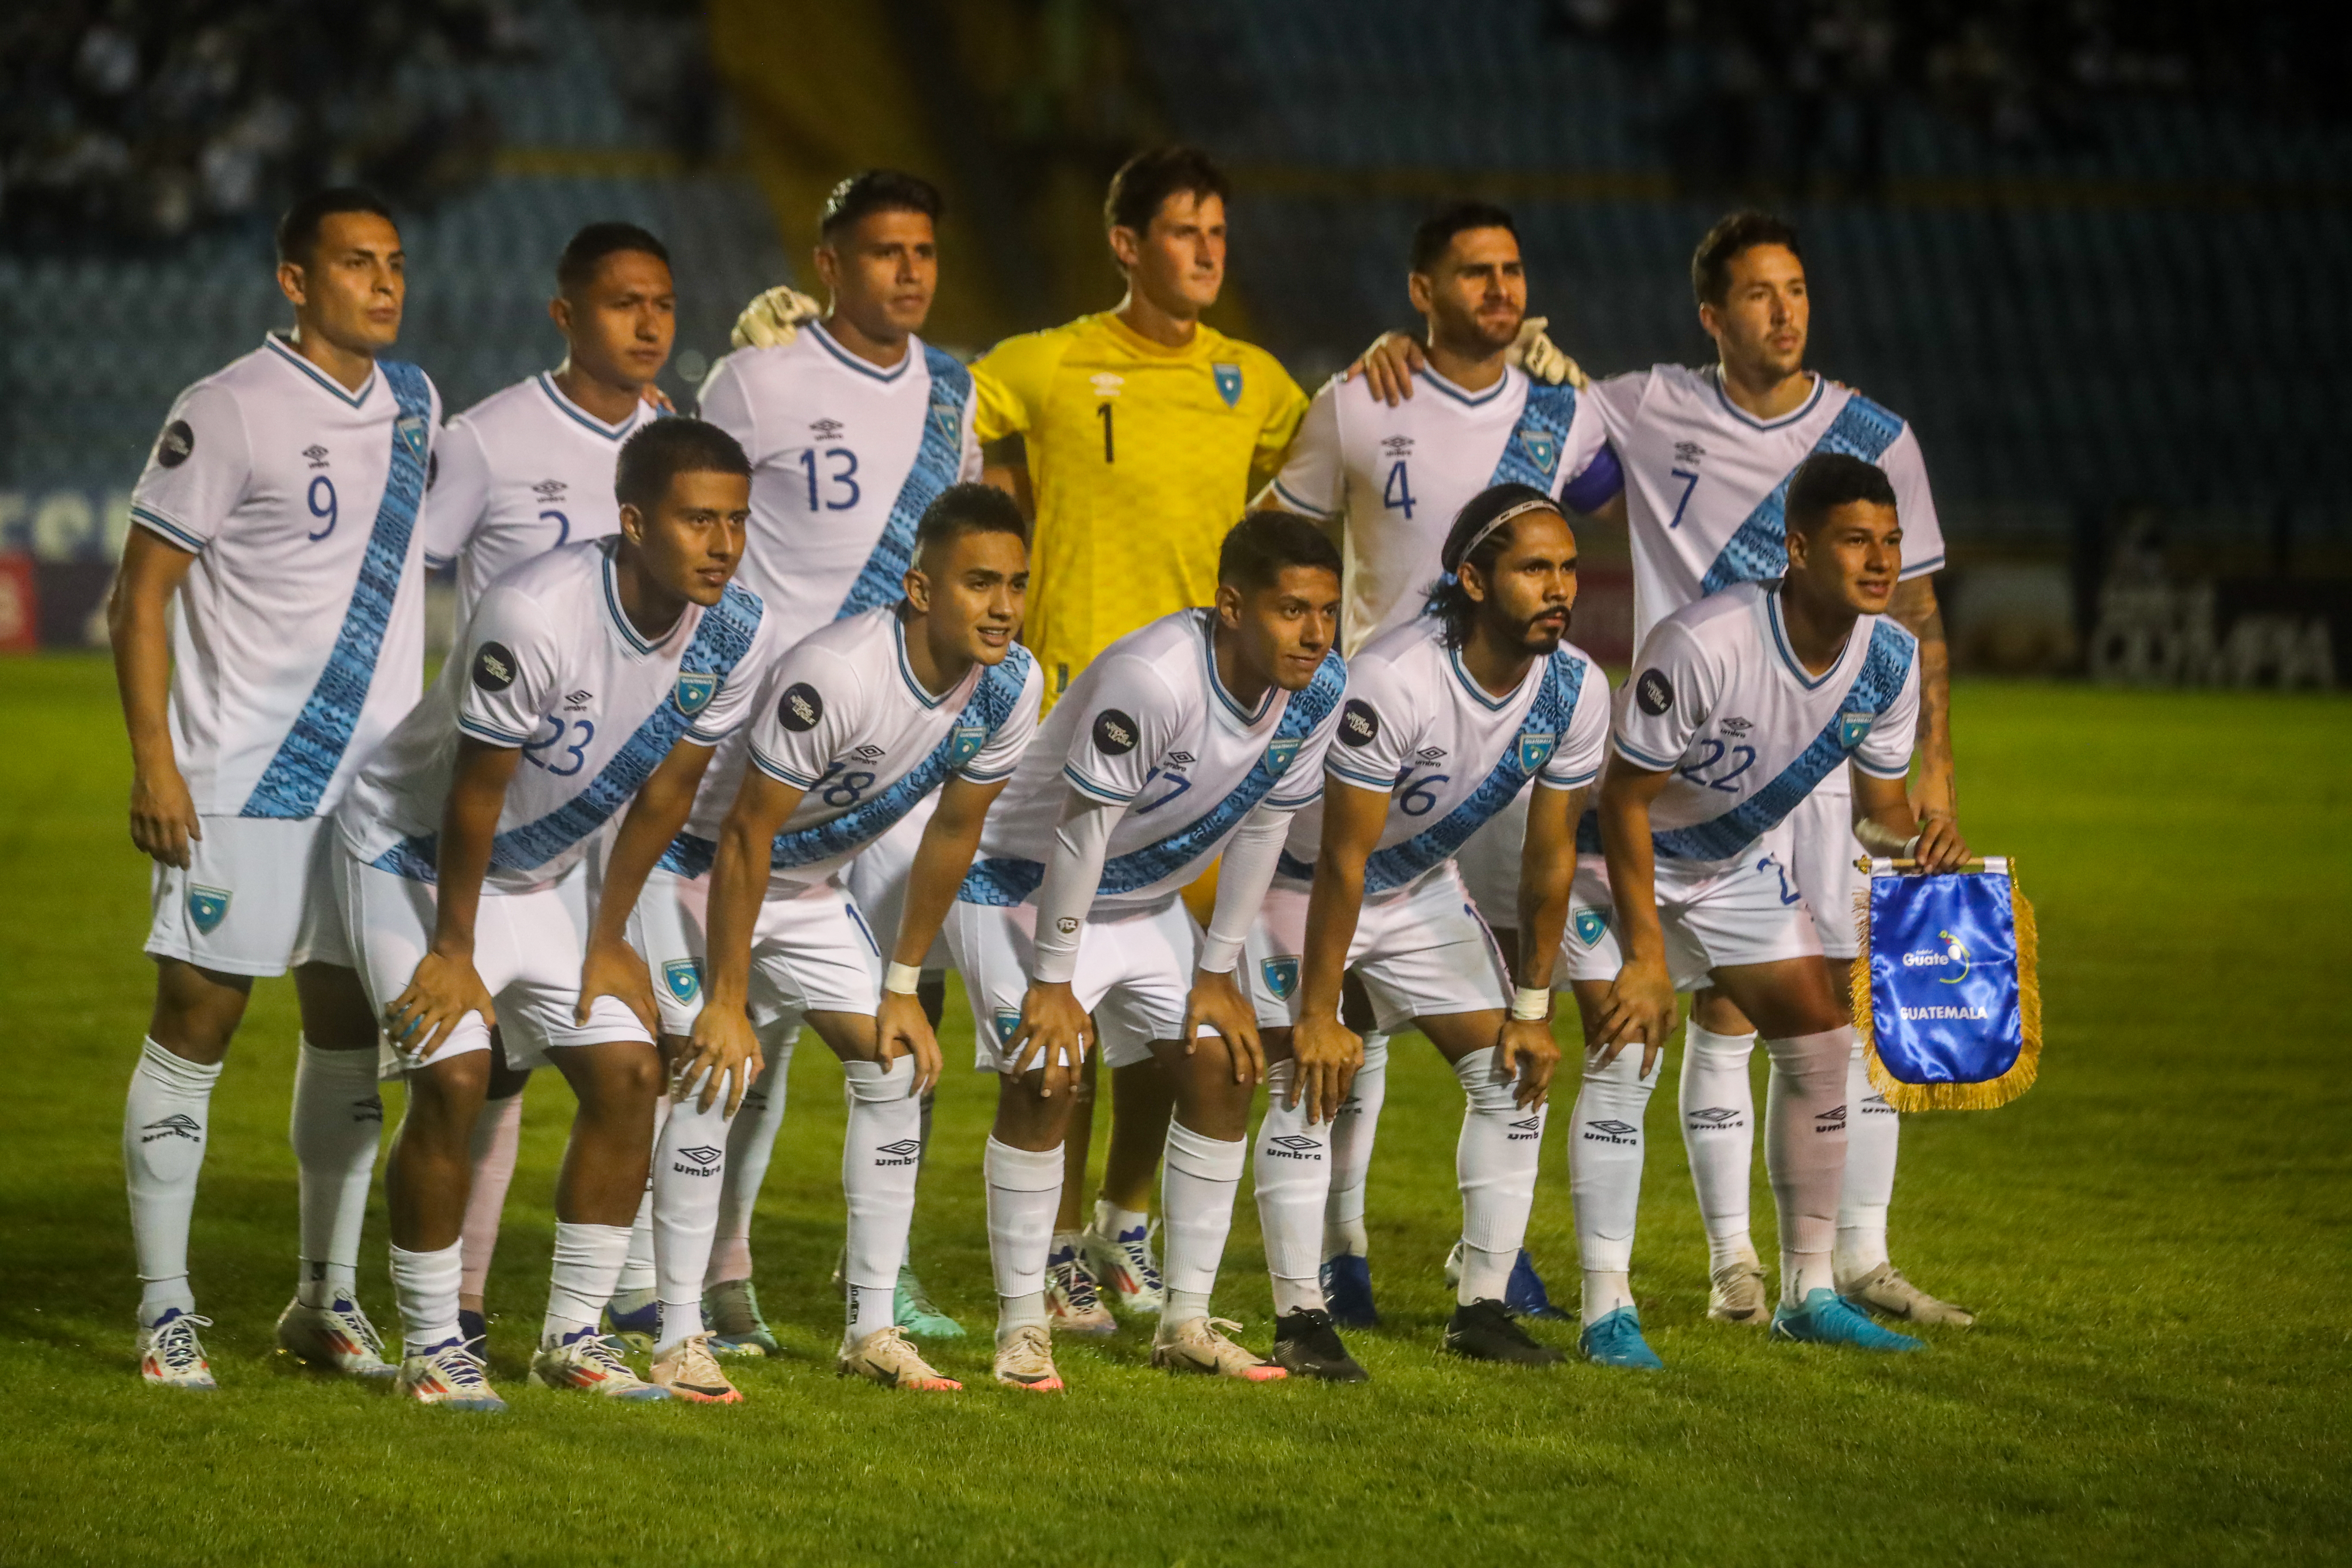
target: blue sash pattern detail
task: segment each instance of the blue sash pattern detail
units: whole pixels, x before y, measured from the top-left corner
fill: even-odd
[[[971,389],[971,373],[946,352],[927,343],[922,346],[930,380],[929,400],[919,448],[875,547],[834,618],[838,620],[878,606],[895,605],[904,596],[903,577],[911,563],[917,526],[929,505],[957,479],[961,464],[963,421]]]
[[[386,627],[399,591],[427,477],[431,412],[430,384],[422,370],[405,362],[381,360],[376,363],[397,405],[383,492],[341,629],[314,688],[238,815],[247,818],[304,819],[313,816],[350,743],[368,697]]]
[[[1699,591],[1702,597],[1738,583],[1778,579],[1787,567],[1785,506],[1793,468],[1740,525],[1702,580]],[[1902,417],[1855,393],[1807,454],[1833,453],[1853,456],[1875,464],[1903,431]]]
[[[1550,495],[1557,490],[1559,463],[1577,407],[1577,390],[1567,384],[1553,385],[1531,379],[1525,405],[1487,484],[1522,483]]]

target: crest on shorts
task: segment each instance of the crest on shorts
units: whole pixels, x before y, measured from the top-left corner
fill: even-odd
[[[1518,763],[1523,773],[1533,773],[1541,767],[1552,752],[1556,742],[1556,733],[1541,731],[1523,731],[1517,741]]]
[[[199,933],[209,935],[223,922],[231,902],[232,893],[226,889],[191,885],[186,893],[186,907],[190,920]]]
[[[394,421],[394,437],[409,453],[413,459],[421,462],[425,459],[427,441],[425,421],[422,416],[404,413]]]
[[[1269,742],[1264,760],[1268,770],[1277,775],[1285,773],[1302,744],[1302,740],[1295,737],[1279,737]]]
[[[950,769],[959,768],[971,760],[982,748],[987,737],[986,728],[982,725],[959,723],[953,727],[950,734],[948,763]]]
[[[1871,731],[1874,715],[1866,711],[1848,711],[1841,713],[1838,723],[1839,742],[1842,748],[1850,751],[1857,747]]]
[[[1261,973],[1268,988],[1277,999],[1287,1001],[1295,992],[1298,982],[1301,959],[1297,954],[1263,959],[1260,963]]]
[[[675,698],[678,710],[689,717],[697,715],[709,704],[718,688],[719,679],[716,674],[680,672],[677,681]]]
[[[1229,408],[1236,406],[1243,386],[1242,368],[1236,363],[1213,363],[1213,377],[1218,394]]]
[[[1020,1025],[1020,1015],[1017,1010],[999,1009],[994,1012],[992,1022],[1001,1047],[1009,1047]]]
[[[681,1004],[693,1003],[698,996],[701,985],[698,962],[690,957],[666,962],[662,968],[664,983],[675,1000]]]
[[[1598,909],[1583,909],[1572,911],[1572,927],[1579,941],[1588,947],[1595,946],[1608,929],[1608,919],[1605,912]]]
[[[1558,439],[1550,434],[1534,430],[1522,430],[1517,433],[1517,440],[1529,462],[1541,473],[1548,477],[1551,474],[1559,458]]]

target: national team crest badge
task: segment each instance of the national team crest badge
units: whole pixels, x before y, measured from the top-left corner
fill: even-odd
[[[1529,430],[1517,432],[1517,439],[1527,458],[1538,471],[1548,477],[1552,473],[1559,458],[1559,446],[1556,438],[1549,434]]]
[[[710,673],[682,673],[677,678],[675,698],[678,710],[689,717],[697,715],[708,706],[715,694],[719,678]]]
[[[951,445],[959,442],[961,435],[961,412],[956,405],[935,398],[929,405],[929,417],[934,429],[944,440]]]
[[[1550,732],[1524,731],[1517,738],[1517,758],[1522,773],[1533,773],[1541,767],[1552,752],[1556,742],[1556,736]]]
[[[1301,739],[1286,737],[1275,739],[1267,747],[1264,760],[1268,770],[1278,776],[1286,772],[1302,743]]]
[[[1301,960],[1297,955],[1265,958],[1260,963],[1261,973],[1268,988],[1277,999],[1288,1001],[1297,987]]]
[[[222,923],[229,909],[232,894],[229,890],[190,885],[186,897],[186,905],[190,920],[200,934],[209,935]]]
[[[1009,1047],[1020,1025],[1020,1014],[1014,1010],[1000,1009],[994,1012],[992,1023],[1001,1047]]]
[[[404,414],[396,418],[394,424],[394,437],[415,461],[423,462],[425,458],[427,447],[427,435],[425,417],[417,415]]]
[[[1839,743],[1843,750],[1851,751],[1859,745],[1871,731],[1874,715],[1868,712],[1849,711],[1840,714],[1838,728]]]
[[[1236,406],[1243,386],[1242,368],[1236,363],[1213,363],[1213,376],[1217,392],[1228,408]]]
[[[664,983],[674,998],[680,1004],[693,1003],[698,995],[701,984],[698,962],[690,958],[668,961],[662,967]]]
[[[987,732],[983,725],[960,723],[954,726],[950,738],[949,766],[952,769],[961,767],[973,757],[982,748],[986,739]]]
[[[1572,911],[1572,926],[1578,940],[1589,948],[1594,946],[1608,929],[1608,918],[1605,912],[1598,909],[1584,909]]]

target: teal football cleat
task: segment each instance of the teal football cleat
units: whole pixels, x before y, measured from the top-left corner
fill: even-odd
[[[1812,1343],[1844,1344],[1883,1352],[1907,1352],[1926,1350],[1925,1342],[1882,1328],[1828,1288],[1817,1288],[1808,1294],[1801,1307],[1777,1306],[1769,1330],[1772,1339]]]
[[[719,1357],[766,1357],[782,1355],[782,1350],[763,1319],[752,1280],[747,1279],[724,1280],[704,1290],[703,1315],[710,1334],[710,1351]]]
[[[936,1307],[910,1266],[903,1263],[897,1279],[894,1303],[895,1325],[918,1339],[959,1339],[967,1332],[960,1323]]]
[[[1637,1370],[1664,1370],[1664,1363],[1645,1342],[1636,1310],[1631,1306],[1616,1309],[1580,1331],[1578,1350],[1590,1362],[1598,1365]]]

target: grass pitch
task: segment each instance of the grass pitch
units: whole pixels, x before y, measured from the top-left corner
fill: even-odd
[[[1901,1360],[1785,1347],[1705,1320],[1705,1254],[1666,1087],[1653,1108],[1636,1289],[1664,1374],[1472,1368],[1439,1358],[1459,1094],[1435,1054],[1400,1040],[1372,1185],[1373,1262],[1388,1327],[1349,1338],[1376,1381],[1360,1388],[1177,1382],[1148,1368],[1144,1331],[1062,1352],[1066,1398],[1001,1392],[987,1378],[989,1288],[978,1162],[992,1085],[960,1071],[945,1086],[915,1235],[925,1278],[975,1335],[936,1359],[968,1385],[962,1396],[898,1395],[830,1375],[839,1310],[825,1284],[840,1228],[838,1068],[812,1043],[791,1068],[792,1107],[753,1238],[766,1305],[791,1353],[741,1371],[742,1407],[609,1407],[524,1387],[520,1369],[544,1295],[552,1180],[570,1104],[551,1074],[530,1091],[524,1152],[492,1285],[494,1370],[514,1409],[493,1420],[412,1408],[281,1365],[269,1327],[292,1289],[295,1169],[284,1138],[297,1026],[289,984],[262,983],[219,1090],[194,1232],[194,1278],[222,1392],[201,1397],[144,1388],[130,1355],[136,1291],[118,1156],[121,1096],[150,1005],[144,870],[121,826],[128,765],[106,664],[72,657],[10,663],[1,688],[1,982],[15,1075],[0,1112],[0,1396],[10,1460],[0,1471],[0,1563],[639,1563],[1002,1561],[1087,1563],[1702,1561],[2342,1562],[2347,1526],[2346,1236],[2352,1210],[2343,1006],[2326,1000],[2352,948],[2352,708],[2336,700],[1965,684],[1956,698],[1965,822],[1977,847],[2014,855],[2041,916],[2048,1039],[2039,1087],[2005,1110],[1909,1119],[1895,1225],[1895,1258],[1926,1287],[1978,1307],[1982,1322]],[[1563,1298],[1576,1290],[1562,1110],[1549,1135],[1530,1246]],[[1252,1207],[1244,1194],[1219,1302],[1263,1346],[1270,1315]],[[391,1319],[381,1207],[371,1217],[362,1283],[380,1321]],[[951,1063],[971,1028],[959,1005],[950,1017]],[[1770,1205],[1759,1171],[1756,1213],[1769,1253]]]

